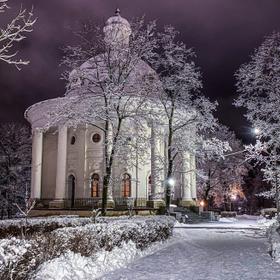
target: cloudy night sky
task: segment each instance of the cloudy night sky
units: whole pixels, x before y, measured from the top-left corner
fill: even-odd
[[[0,67],[1,74],[0,83],[1,92],[0,97],[0,122],[13,121],[19,121],[24,122],[23,113],[27,107],[39,101],[64,95],[64,81],[60,80],[62,70],[59,66],[62,55],[61,47],[74,43],[74,37],[70,29],[78,25],[79,21],[93,20],[102,24],[109,16],[113,15],[117,6],[121,9],[121,15],[128,19],[145,15],[147,20],[156,19],[159,26],[170,24],[180,31],[180,38],[189,47],[193,47],[197,55],[196,62],[203,74],[204,94],[212,100],[217,100],[219,104],[217,115],[220,121],[234,129],[238,136],[246,141],[250,140],[250,129],[248,124],[242,116],[243,111],[232,106],[232,102],[236,95],[233,75],[240,65],[248,61],[250,55],[262,42],[265,36],[275,31],[280,31],[280,0],[148,0],[120,0],[116,1],[110,0],[14,0],[9,2],[11,9],[0,17],[1,26],[5,25],[18,10],[21,4],[28,9],[34,6],[34,14],[39,18],[33,31],[19,47],[19,54],[23,59],[27,58],[31,61],[30,65],[18,72],[14,67],[1,62]]]

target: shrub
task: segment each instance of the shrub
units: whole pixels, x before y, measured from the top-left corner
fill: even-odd
[[[99,223],[95,224],[87,224],[83,226],[67,227],[57,229],[51,232],[34,234],[32,240],[21,240],[13,238],[11,243],[5,243],[6,249],[0,248],[0,252],[9,248],[13,248],[18,244],[22,244],[22,253],[17,255],[13,258],[9,258],[5,257],[5,260],[0,267],[0,279],[12,279],[17,280],[28,279],[38,266],[46,261],[60,256],[69,251],[80,254],[83,256],[89,256],[93,255],[102,249],[110,251],[115,247],[119,247],[122,243],[131,241],[135,243],[137,248],[144,249],[153,242],[166,240],[171,235],[175,220],[171,217],[159,216],[155,216],[150,218],[138,217],[130,219],[126,218],[105,218],[99,219]]]
[[[76,216],[66,216],[64,217],[59,217],[37,218],[32,218],[28,219],[27,226],[25,224],[25,219],[19,219],[0,221],[0,239],[1,239],[13,236],[14,237],[19,237],[23,235],[31,235],[36,234],[40,232],[47,233],[59,228],[67,227],[82,226],[92,222],[91,218],[80,218]]]

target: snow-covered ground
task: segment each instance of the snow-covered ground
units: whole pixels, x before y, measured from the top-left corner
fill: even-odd
[[[236,220],[223,221],[215,223],[218,229],[209,227],[210,224],[204,225],[208,228],[199,228],[181,227],[177,226],[175,230],[174,237],[169,241],[169,245],[145,257],[140,258],[126,267],[107,274],[98,279],[104,280],[131,279],[145,280],[164,279],[172,280],[185,279],[200,280],[204,279],[211,280],[222,280],[226,279],[243,280],[251,280],[256,279],[265,280],[280,279],[280,264],[273,262],[267,251],[267,239],[262,230],[255,230],[255,228],[263,230],[266,224],[265,220],[253,219],[250,217],[243,217]]]
[[[241,215],[243,216],[239,216],[236,218],[220,218],[219,221],[208,222],[196,224],[186,224],[176,223],[175,227],[180,228],[184,227],[185,228],[204,228],[227,229],[225,228],[232,229],[232,228],[239,229],[262,229],[266,228],[273,223],[274,223],[274,220],[269,220],[259,216]]]
[[[165,242],[156,242],[147,248],[140,250],[133,241],[123,242],[121,247],[114,247],[111,251],[101,250],[96,254],[87,257],[80,254],[69,251],[56,258],[46,262],[41,265],[32,279],[37,280],[91,280],[95,279],[112,280],[135,280],[181,279],[204,280],[240,280],[251,280],[255,279],[266,280],[280,279],[280,263],[273,262],[268,252],[268,242],[265,232],[267,228],[273,221],[245,215],[237,218],[224,218],[217,222],[189,225],[177,223],[174,230],[174,236]],[[119,219],[117,224],[122,224],[126,221]],[[112,219],[112,224],[116,221]]]

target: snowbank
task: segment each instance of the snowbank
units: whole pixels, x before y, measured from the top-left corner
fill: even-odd
[[[235,218],[227,218],[223,217],[219,219],[219,222],[224,223],[233,223],[239,221]]]
[[[84,280],[90,280],[101,277],[103,275],[111,271],[124,267],[136,259],[149,254],[161,247],[162,243],[156,243],[147,249],[143,250],[138,249],[135,243],[131,241],[124,243],[119,247],[115,247],[110,252],[103,249],[95,255],[88,257],[82,256],[80,253],[76,254],[70,251],[63,255],[57,258],[44,263],[40,266],[36,273],[31,280],[39,280],[43,279],[54,280],[75,279]]]

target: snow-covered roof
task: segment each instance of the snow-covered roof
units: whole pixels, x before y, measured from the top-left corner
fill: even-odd
[[[39,102],[31,106],[26,110],[24,115],[27,120],[32,124],[32,128],[42,128],[49,121],[46,117],[46,112],[53,111],[58,103],[65,102],[66,98],[77,97],[87,94],[98,94],[100,91],[100,87],[93,88],[96,80],[96,85],[108,77],[108,65],[105,64],[106,59],[105,54],[99,54],[83,63],[82,65],[71,72],[69,76],[70,87],[65,94],[65,97],[51,99]],[[152,77],[155,81],[159,81],[158,77],[155,71],[145,62],[145,61],[137,59],[133,63],[133,68],[124,84],[125,88],[125,92],[128,92],[132,95],[141,95],[141,91],[143,87],[142,84]],[[120,12],[117,8],[115,15],[109,18],[106,22],[103,30],[105,34],[105,40],[119,40],[122,42],[129,38],[131,31],[130,23],[124,18],[120,16]],[[86,86],[88,85],[90,80],[90,88]],[[155,94],[151,90],[151,95]]]
[[[73,96],[88,93],[86,84],[90,81],[91,83],[91,93],[100,93],[100,87],[93,88],[95,80],[97,85],[104,77],[105,80],[108,75],[108,67],[103,62],[107,59],[102,58],[103,54],[97,56],[90,59],[84,63],[78,68],[72,71],[69,76],[70,85],[69,89],[66,93],[66,96]],[[156,80],[159,81],[157,73],[143,60],[138,60],[133,67],[133,69],[129,75],[128,81],[124,82],[128,92],[131,92],[130,87],[133,87],[133,91],[136,92],[138,87],[140,93],[141,89],[140,88],[147,77],[152,77]]]
[[[39,102],[34,104],[26,109],[24,116],[28,122],[32,125],[32,129],[41,128],[42,128],[46,125],[49,120],[47,118],[46,112],[51,111],[55,108],[58,103],[63,101],[66,97],[57,97],[59,98],[50,99]]]

